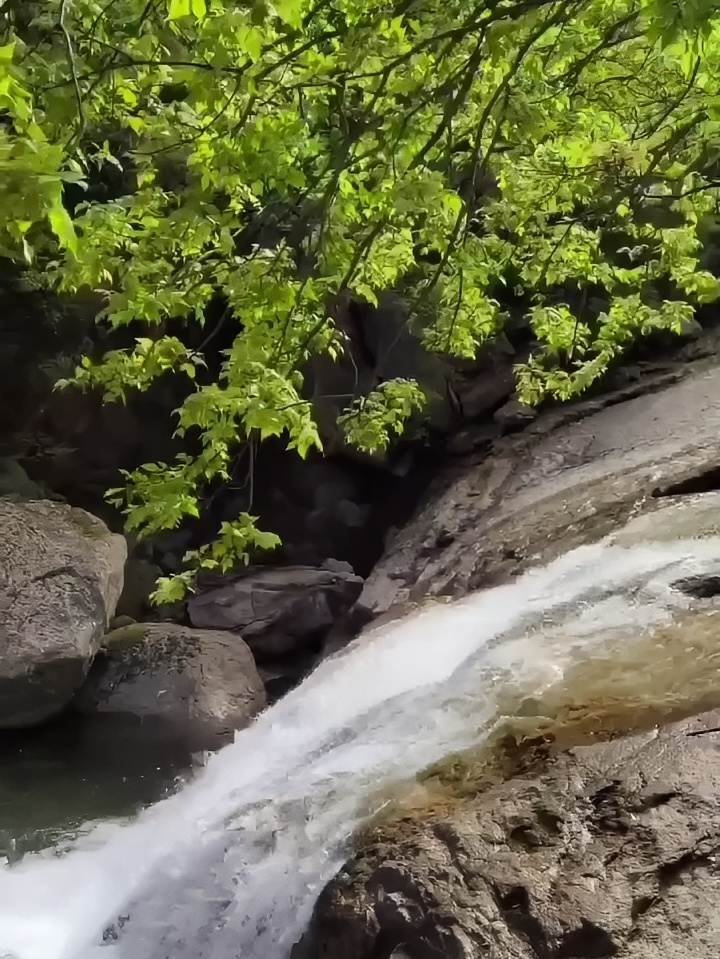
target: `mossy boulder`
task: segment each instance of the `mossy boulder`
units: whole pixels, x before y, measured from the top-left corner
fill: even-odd
[[[134,714],[144,724],[150,737],[156,734],[182,741],[191,749],[213,749],[228,741],[237,729],[247,725],[265,706],[265,691],[251,652],[240,636],[220,631],[195,629],[166,623],[133,623],[111,631],[104,637],[103,648],[74,704],[75,708],[86,713]]]

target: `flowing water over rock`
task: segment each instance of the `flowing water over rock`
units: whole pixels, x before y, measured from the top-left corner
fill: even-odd
[[[673,585],[720,574],[720,535],[713,532],[716,498],[712,497],[704,515],[705,537],[668,541],[661,521],[641,534],[652,541],[637,544],[632,536],[580,548],[510,584],[449,605],[437,605],[361,638],[343,653],[323,663],[305,683],[263,715],[214,758],[196,782],[126,825],[102,825],[62,856],[32,856],[0,871],[0,954],[23,959],[284,959],[307,925],[318,893],[347,857],[355,830],[383,807],[396,786],[447,755],[482,744],[511,716],[542,714],[544,697],[558,710],[572,703],[562,692],[583,669],[583,695],[593,696],[593,683],[606,696],[630,670],[637,681],[625,684],[639,699],[688,710],[718,687],[716,663],[698,671],[697,656],[720,653],[720,630],[713,625],[713,596],[698,597]],[[681,631],[669,628],[694,610],[706,611],[701,650],[685,650]]]

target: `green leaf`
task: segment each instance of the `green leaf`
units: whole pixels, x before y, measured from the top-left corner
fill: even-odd
[[[48,212],[48,216],[51,227],[61,245],[74,255],[77,255],[77,238],[72,220],[62,204],[58,202],[53,205]]]
[[[240,47],[250,58],[254,62],[260,59],[262,52],[264,39],[263,32],[257,27],[251,25],[247,25],[238,29],[237,34]]]
[[[189,16],[191,12],[191,0],[170,0],[168,10],[168,18],[172,21]]]
[[[155,591],[150,596],[151,602],[156,605],[170,605],[182,601],[185,597],[188,591],[192,591],[192,577],[186,573],[182,573],[174,576],[160,577],[157,582]]]
[[[303,3],[299,0],[274,0],[274,7],[279,17],[287,24],[293,28],[297,29],[301,27],[303,22]]]

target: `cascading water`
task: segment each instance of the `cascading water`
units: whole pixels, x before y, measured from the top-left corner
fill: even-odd
[[[483,743],[503,714],[561,681],[567,670],[619,644],[629,644],[683,612],[690,600],[670,584],[684,577],[717,571],[720,560],[720,535],[704,539],[626,546],[609,543],[583,547],[509,585],[448,605],[439,605],[367,635],[330,660],[212,759],[198,780],[129,823],[99,826],[62,855],[35,855],[0,870],[0,956],[21,959],[285,959],[308,922],[317,895],[346,857],[356,828],[383,805],[388,790],[449,753]]]

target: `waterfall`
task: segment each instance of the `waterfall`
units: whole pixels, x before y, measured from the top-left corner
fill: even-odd
[[[383,806],[391,790],[449,753],[481,744],[508,712],[557,683],[577,664],[633,643],[687,611],[690,599],[671,585],[675,580],[719,569],[720,536],[705,539],[623,546],[612,542],[581,547],[511,583],[450,604],[438,604],[361,637],[341,653],[322,663],[305,682],[236,736],[235,742],[213,756],[197,780],[129,822],[97,825],[66,851],[32,855],[0,870],[0,957],[17,959],[285,959],[306,926],[320,890],[348,856],[356,829]]]

